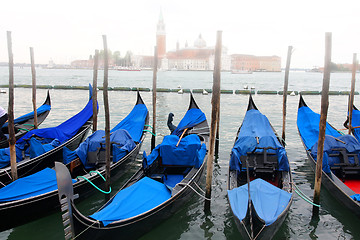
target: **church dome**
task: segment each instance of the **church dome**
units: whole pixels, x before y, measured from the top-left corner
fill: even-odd
[[[202,48],[206,47],[206,41],[203,39],[202,38],[201,33],[198,38],[198,39],[195,40],[194,45],[194,46],[198,48]]]

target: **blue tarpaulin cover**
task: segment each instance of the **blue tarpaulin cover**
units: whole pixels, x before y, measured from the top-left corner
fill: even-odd
[[[62,144],[74,136],[79,130],[93,115],[92,100],[90,99],[85,107],[77,114],[61,124],[56,127],[47,128],[39,129],[35,129],[28,132],[21,138],[17,141],[16,145],[17,149],[25,151],[27,150],[28,146],[26,143],[26,139],[31,139],[35,135],[38,137],[43,138],[48,143],[55,139]],[[0,168],[7,167],[10,163],[10,157],[7,157],[6,151],[0,151]],[[22,161],[22,155],[19,155],[19,159],[16,161]],[[90,93],[91,96],[91,90]]]
[[[2,168],[8,166],[10,163],[10,148],[2,148],[4,149],[0,149],[0,168]],[[18,162],[22,161],[22,150],[20,149],[15,145],[16,155],[16,161]]]
[[[172,133],[172,135],[176,135],[181,136],[181,135],[186,128],[190,128],[206,120],[206,116],[205,115],[200,109],[196,108],[192,108],[188,110],[185,115],[182,119],[177,127]]]
[[[260,111],[253,109],[247,111],[240,130],[237,141],[236,141],[232,150],[230,162],[230,169],[233,170],[241,171],[241,163],[240,156],[247,156],[247,152],[251,152],[257,147],[270,147],[277,148],[276,151],[270,149],[266,151],[269,152],[276,153],[278,160],[279,171],[289,171],[289,166],[288,161],[284,147],[280,144],[266,116],[260,113]],[[256,152],[262,152],[263,150],[257,148]],[[258,145],[256,137],[260,138],[259,139],[259,143]]]
[[[31,112],[29,113],[19,117],[14,120],[14,124],[21,123],[19,122],[24,122],[34,117],[34,112]],[[49,111],[51,110],[51,106],[46,104],[43,104],[45,105],[41,105],[38,109],[37,107],[37,114],[39,115],[47,111]],[[3,126],[3,128],[8,126],[8,122],[6,122]]]
[[[89,169],[90,168],[95,167],[87,162],[87,157],[88,153],[93,152],[97,152],[101,148],[101,144],[105,145],[105,130],[98,130],[91,135],[83,142],[80,145],[74,152],[79,157],[85,168]],[[136,147],[136,145],[127,131],[123,129],[119,129],[115,131],[110,135],[110,141],[113,146],[113,162],[117,162],[119,160],[134,148]]]
[[[144,151],[143,159],[145,167],[150,165],[160,156],[162,159],[162,165],[188,166],[200,167],[203,161],[204,157],[206,153],[206,145],[201,143],[200,138],[195,134],[190,134],[182,139],[177,147],[176,146],[179,140],[179,137],[175,135],[169,135],[164,137],[163,142],[155,147],[148,157]]]
[[[169,174],[165,176],[164,175],[163,180],[164,184],[170,189],[174,188],[176,184],[181,182],[184,178],[184,175],[177,175],[173,174]]]
[[[336,138],[336,139],[333,137],[326,134],[325,139],[323,152],[324,150],[323,161],[323,165],[322,167],[324,172],[329,173],[330,173],[330,167],[334,166],[335,163],[340,163],[339,157],[334,157],[328,156],[331,154],[338,153],[338,151],[334,151],[331,149],[338,148],[344,148],[346,149],[348,153],[352,153],[357,154],[359,158],[360,156],[359,157],[360,149],[360,144],[353,136],[349,135],[343,135]],[[311,149],[311,154],[315,161],[317,158],[317,154],[318,142],[316,142]],[[350,164],[354,164],[354,157],[349,157],[349,160],[348,158]],[[335,140],[338,139],[342,141],[342,142]],[[346,144],[342,143],[345,142]]]
[[[360,202],[360,194],[355,194],[349,197],[353,198],[352,199],[358,202]]]
[[[352,127],[356,127],[360,126],[360,111],[358,110],[353,109],[352,118]],[[353,128],[353,132],[355,137],[359,142],[360,140],[360,128],[356,128],[354,130]]]
[[[145,212],[159,205],[167,200],[171,197],[171,192],[165,185],[150,178],[144,177],[133,185],[118,192],[111,202],[105,208],[98,212],[90,216],[94,219],[101,221],[105,226],[112,222],[125,219],[136,216]]]
[[[12,201],[29,198],[31,197],[40,195],[57,189],[57,185],[56,174],[55,170],[48,168],[46,168],[38,172],[29,176],[21,178],[0,189],[0,202],[5,202]],[[77,181],[73,180],[73,183]]]
[[[31,138],[30,141],[30,158],[34,158],[43,154],[61,145],[61,143],[56,139],[52,140],[50,143],[42,142],[42,141],[35,138]]]
[[[318,141],[319,133],[320,114],[313,112],[309,107],[305,106],[298,108],[297,124],[300,135],[305,145],[307,150],[310,150],[313,145]],[[342,135],[338,132],[331,126],[327,123],[326,124],[326,135],[330,135],[334,137],[338,137]]]
[[[117,125],[110,131],[113,132],[119,129],[123,129],[127,130],[135,142],[140,142],[144,127],[146,119],[148,112],[148,110],[145,104],[137,104],[127,116],[126,118],[125,118]]]
[[[278,216],[284,211],[288,204],[291,198],[292,194],[285,191],[276,187],[269,183],[263,180],[258,178],[250,182],[250,194],[252,202],[256,212],[261,219],[263,219],[267,226],[270,225],[277,220]],[[228,191],[228,196],[231,208],[235,216],[241,221],[245,218],[248,207],[248,184],[243,184],[245,185],[233,189]]]
[[[148,112],[148,110],[145,104],[136,104],[130,113],[119,123],[111,130],[110,141],[112,143],[113,149],[112,155],[113,157],[113,162],[117,162],[128,153],[136,146],[135,142],[140,142]],[[65,147],[63,153],[64,159],[64,163],[66,164],[72,161],[78,156],[82,162],[85,168],[89,169],[95,167],[87,162],[87,156],[88,152],[96,152],[101,146],[101,144],[105,144],[105,131],[101,130],[98,130],[90,136],[74,151],[72,151]]]

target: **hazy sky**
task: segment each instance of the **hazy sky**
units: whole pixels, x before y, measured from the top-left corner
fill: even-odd
[[[304,0],[300,1],[286,0],[223,0],[219,1],[203,0],[137,0],[120,1],[106,0],[97,1],[87,0],[64,0],[58,1],[46,0],[1,0],[0,7],[0,62],[8,62],[6,31],[12,31],[14,62],[30,62],[29,47],[34,47],[35,63],[47,63],[51,58],[56,63],[69,63],[76,59],[86,59],[97,49],[103,48],[102,35],[107,35],[108,46],[112,51],[119,50],[123,57],[128,49],[137,54],[152,55],[156,37],[156,26],[161,8],[165,20],[167,36],[167,50],[175,49],[177,40],[182,48],[187,40],[191,47],[200,32],[209,46],[215,46],[217,30],[223,30],[223,45],[227,46],[229,54],[277,55],[282,58],[282,67],[285,67],[287,49],[290,44],[295,48],[292,58],[292,67],[304,67],[323,66],[325,32],[332,32],[333,37],[332,60],[338,63],[352,63],[352,53],[360,52],[360,0],[325,1],[321,0]]]

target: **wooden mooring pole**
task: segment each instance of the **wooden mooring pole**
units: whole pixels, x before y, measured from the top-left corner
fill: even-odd
[[[285,75],[284,83],[283,98],[283,121],[282,136],[282,140],[285,145],[285,139],[286,121],[286,114],[287,98],[288,86],[289,72],[291,60],[292,48],[293,48],[292,46],[288,46],[287,60],[286,64]]]
[[[210,137],[209,150],[207,162],[206,189],[205,195],[206,199],[204,208],[206,212],[210,210],[210,203],[211,194],[212,176],[213,170],[214,152],[215,136],[217,128],[219,114],[220,104],[220,81],[221,61],[222,39],[222,31],[217,31],[217,39],[215,51],[215,63],[214,67],[213,80],[212,99],[211,101],[212,105],[211,124],[210,133]]]
[[[216,155],[215,161],[216,163],[217,159],[219,150],[219,142],[220,138],[219,133],[220,117],[220,95],[219,98],[219,107],[218,111],[217,124],[216,134],[215,143],[215,157]]]
[[[110,180],[110,116],[109,111],[108,90],[108,55],[107,40],[106,35],[103,35],[104,57],[104,72],[103,93],[104,102],[105,116],[105,131],[106,149],[105,153],[106,163],[106,191],[109,192],[110,188],[111,181]],[[110,194],[106,194],[106,199],[110,198]]]
[[[36,98],[36,75],[34,59],[34,52],[32,47],[30,47],[30,53],[31,63],[32,81],[32,101],[33,105],[34,119],[34,127],[36,130],[38,126],[37,115]]]
[[[94,60],[93,73],[93,92],[92,96],[93,106],[93,128],[92,130],[93,134],[96,130],[97,132],[97,117],[98,113],[97,106],[97,86],[98,70],[98,66],[99,50],[95,50]]]
[[[348,108],[349,116],[349,123],[348,134],[351,134],[353,128],[352,125],[352,116],[354,99],[355,87],[355,83],[356,79],[355,79],[357,67],[357,55],[355,52],[353,55],[353,63],[352,72],[351,89],[349,99],[349,104]]]
[[[12,180],[15,181],[18,177],[17,171],[16,156],[16,151],[15,146],[16,142],[14,126],[14,69],[13,71],[14,65],[13,61],[12,44],[11,31],[8,31],[7,34],[8,53],[9,59],[9,96],[8,117],[8,124],[9,140],[10,154],[11,172]]]
[[[158,55],[157,46],[155,46],[154,49],[154,60],[153,73],[153,77],[152,96],[153,114],[153,130],[152,128],[153,134],[151,140],[151,149],[152,151],[155,147],[156,143],[156,136],[155,138],[156,132],[156,100],[157,95],[156,97],[157,90],[156,92],[157,84],[157,77],[158,59]]]
[[[313,202],[319,206],[320,200],[321,181],[322,173],[323,150],[325,138],[326,122],[329,102],[328,98],[329,90],[330,79],[331,65],[331,57],[332,39],[332,35],[329,31],[325,35],[325,59],[324,70],[322,91],[321,104],[321,113],[319,127],[319,136],[318,143],[317,156],[315,176],[314,195]],[[319,207],[313,205],[313,218],[317,218],[319,214]]]

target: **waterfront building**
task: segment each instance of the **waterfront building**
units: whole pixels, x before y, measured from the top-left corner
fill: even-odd
[[[234,71],[259,71],[280,72],[281,70],[281,58],[277,56],[259,56],[240,54],[234,54],[232,55],[231,56],[231,69]]]

